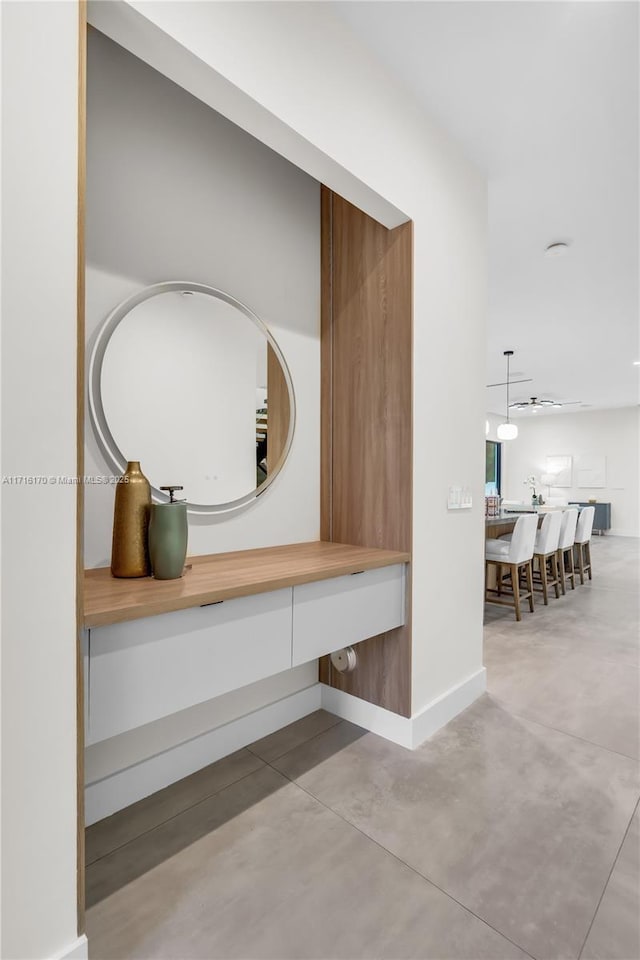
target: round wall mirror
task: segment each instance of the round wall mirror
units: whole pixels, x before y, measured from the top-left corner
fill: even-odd
[[[205,284],[173,281],[149,286],[120,304],[102,324],[92,353],[89,372],[89,398],[92,421],[103,453],[116,473],[123,473],[129,460],[139,460],[157,502],[167,501],[159,486],[182,484],[189,512],[203,514],[231,511],[252,501],[272,483],[284,463],[293,439],[295,409],[292,382],[283,354],[266,326],[251,310],[229,295]]]

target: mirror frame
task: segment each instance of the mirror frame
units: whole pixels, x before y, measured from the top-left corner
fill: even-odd
[[[120,475],[125,473],[127,462],[109,428],[103,405],[100,386],[104,358],[112,333],[133,308],[145,301],[163,293],[188,291],[205,294],[223,301],[237,309],[261,331],[278,358],[288,390],[290,411],[288,431],[282,454],[274,470],[261,485],[242,497],[222,504],[198,504],[187,501],[187,511],[192,514],[205,515],[225,513],[239,509],[253,502],[267,490],[280,472],[289,454],[294,434],[296,415],[295,395],[291,375],[282,351],[264,322],[244,304],[225,292],[205,284],[187,281],[166,281],[145,287],[121,302],[106,318],[100,326],[92,351],[88,370],[89,404],[92,423],[100,448],[110,467]],[[168,503],[168,497],[152,484],[150,479],[152,500],[159,503]]]

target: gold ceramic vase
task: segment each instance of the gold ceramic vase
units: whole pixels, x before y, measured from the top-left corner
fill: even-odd
[[[127,462],[127,468],[120,483],[116,487],[113,530],[111,572],[114,577],[128,578],[150,576],[150,568],[148,546],[148,529],[151,501],[150,484],[141,471],[139,461]]]

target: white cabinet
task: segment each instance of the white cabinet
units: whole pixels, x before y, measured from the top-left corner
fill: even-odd
[[[405,620],[405,563],[400,563],[358,573],[296,585],[283,589],[89,629],[85,678],[87,717],[85,728],[87,744],[98,742],[337,650],[402,625]]]
[[[220,603],[92,629],[89,636],[88,701],[89,724],[87,742],[94,743],[282,671],[291,667],[292,610],[292,587],[273,592],[224,601]]]
[[[397,564],[328,580],[294,586],[292,667],[402,625],[405,619],[405,564]]]

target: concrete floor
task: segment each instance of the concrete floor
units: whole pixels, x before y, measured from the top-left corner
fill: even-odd
[[[87,830],[88,934],[91,960],[126,958],[460,958],[467,960],[532,957],[538,960],[636,960],[640,959],[639,860],[638,680],[639,676],[638,540],[596,537],[592,544],[594,580],[515,623],[512,612],[500,607],[486,607],[485,648],[489,693],[413,753],[320,711]]]

